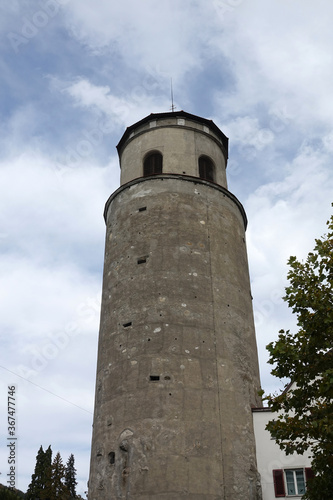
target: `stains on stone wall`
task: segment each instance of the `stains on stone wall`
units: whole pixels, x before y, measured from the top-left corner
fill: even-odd
[[[104,216],[107,224],[95,407],[89,492],[89,500],[131,499],[136,500],[173,500],[183,498],[194,500],[259,500],[251,406],[258,406],[259,376],[245,238],[246,217],[242,204],[227,190],[226,171],[228,140],[213,122],[182,112],[151,115],[127,129],[117,148],[121,163],[121,187],[112,194],[106,204]],[[163,171],[143,178],[143,162],[152,151],[162,154]],[[199,159],[204,155],[206,163],[199,168]]]
[[[123,191],[109,205],[107,240],[99,353],[95,420],[105,424],[94,427],[94,441],[99,441],[103,450],[92,467],[91,475],[98,477],[98,500],[113,498],[159,498],[173,498],[228,499],[237,487],[237,498],[247,500],[255,489],[255,456],[251,406],[259,404],[256,392],[259,382],[244,234],[244,220],[231,199],[205,185],[173,179],[151,179],[146,181],[144,203],[138,199],[143,186],[137,185]]]

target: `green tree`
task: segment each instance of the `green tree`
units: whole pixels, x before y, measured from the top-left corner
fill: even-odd
[[[68,459],[66,466],[65,473],[65,484],[69,493],[71,499],[72,498],[77,498],[76,491],[76,487],[77,483],[76,478],[76,470],[74,464],[74,456],[75,455],[71,454]]]
[[[50,445],[45,452],[44,455],[44,475],[43,479],[44,481],[44,486],[41,495],[41,499],[44,500],[52,500],[52,450]]]
[[[1,484],[0,485],[0,500],[21,500],[23,499],[25,495],[20,490],[9,488]]]
[[[64,500],[68,500],[69,496],[69,493],[64,483],[65,477],[65,467],[63,463],[59,451],[55,456],[52,465],[52,495],[51,500],[56,499]]]
[[[51,473],[51,467],[52,453],[51,446],[44,452],[43,448],[41,445],[36,457],[36,463],[34,472],[25,497],[29,500],[46,500],[50,499]]]
[[[325,500],[333,497],[333,296],[333,215],[328,222],[328,234],[315,241],[314,251],[309,253],[305,262],[300,262],[294,257],[290,257],[288,263],[290,267],[288,278],[290,285],[286,289],[285,300],[297,316],[298,331],[294,335],[290,331],[280,330],[277,342],[270,343],[267,347],[270,355],[269,363],[275,365],[271,373],[280,378],[289,377],[296,385],[293,391],[285,391],[278,395],[270,395],[266,398],[271,409],[280,413],[278,417],[268,423],[267,428],[280,447],[288,454],[310,451],[312,456],[312,467],[316,476],[308,483],[307,494],[303,497],[313,500]]]

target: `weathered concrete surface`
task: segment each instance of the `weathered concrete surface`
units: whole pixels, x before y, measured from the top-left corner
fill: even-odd
[[[126,147],[121,149],[120,153],[121,175],[121,184],[125,184],[131,180],[142,176],[142,160],[148,152],[159,151],[163,156],[163,173],[169,173],[184,174],[198,177],[198,158],[202,155],[208,155],[216,166],[216,183],[227,188],[226,171],[226,152],[220,139],[213,131],[201,123],[174,118],[163,118],[157,121],[153,118],[146,123],[138,127],[126,143]]]
[[[89,500],[133,499],[249,500],[259,499],[251,405],[258,406],[259,377],[245,239],[244,214],[240,205],[225,189],[211,183],[185,176],[161,175],[123,185],[107,203],[107,228],[101,321],[99,342],[96,395],[89,490]]]

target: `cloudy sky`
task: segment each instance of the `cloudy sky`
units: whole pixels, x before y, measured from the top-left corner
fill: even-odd
[[[295,328],[295,320],[282,299],[286,282],[288,256],[295,255],[302,260],[313,247],[314,239],[325,233],[325,221],[330,217],[333,188],[333,33],[332,28],[333,4],[327,0],[142,0],[99,0],[0,0],[0,205],[1,292],[0,407],[1,425],[0,482],[7,483],[7,385],[17,385],[18,487],[26,491],[40,444],[60,452],[64,461],[74,452],[79,482],[78,491],[83,495],[88,477],[105,229],[102,214],[106,199],[119,185],[119,166],[115,147],[126,127],[152,112],[170,111],[170,81],[172,77],[176,108],[213,120],[230,139],[230,158],[227,171],[230,189],[244,205],[249,221],[247,237],[262,383],[268,393],[283,386],[270,376],[265,345],[276,338],[280,328]]]

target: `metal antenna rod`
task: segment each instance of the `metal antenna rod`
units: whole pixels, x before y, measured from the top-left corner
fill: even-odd
[[[171,104],[172,102],[171,107],[171,111],[173,112],[175,111],[175,107],[173,97],[173,86],[172,77],[171,80]]]

